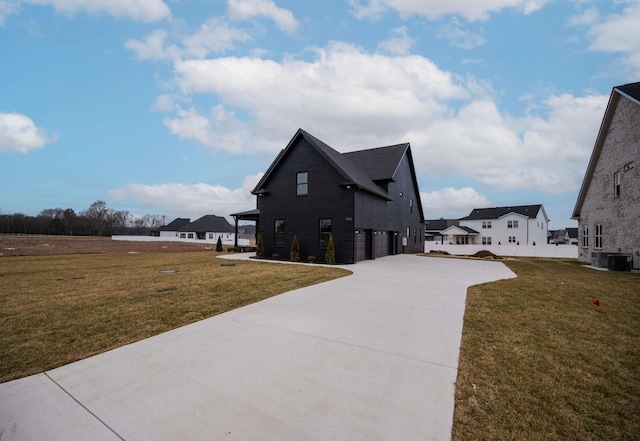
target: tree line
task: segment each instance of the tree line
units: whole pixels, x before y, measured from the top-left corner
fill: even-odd
[[[166,216],[155,214],[146,214],[140,218],[127,211],[117,211],[108,207],[104,201],[98,200],[90,205],[88,209],[77,213],[72,209],[52,208],[44,209],[36,216],[31,216],[20,213],[10,214],[0,214],[0,234],[35,234],[58,235],[98,236],[109,236],[115,234],[142,235],[149,235],[153,231],[166,224]]]

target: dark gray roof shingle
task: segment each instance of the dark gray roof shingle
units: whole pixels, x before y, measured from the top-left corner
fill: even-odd
[[[231,233],[236,232],[234,228],[225,218],[214,215],[205,215],[199,219],[179,229],[180,232],[193,232],[204,233],[208,232],[227,233]]]
[[[177,231],[181,228],[189,224],[191,219],[187,218],[177,218],[168,224],[163,226],[158,229],[160,231]]]
[[[530,218],[536,218],[541,207],[541,205],[526,205],[524,206],[503,207],[483,208],[474,208],[470,214],[466,217],[460,219],[463,220],[474,220],[493,219],[497,219],[509,213],[517,213]]]
[[[637,83],[631,83],[624,85],[615,87],[614,89],[616,89],[638,101],[640,101],[640,82],[635,82]]]

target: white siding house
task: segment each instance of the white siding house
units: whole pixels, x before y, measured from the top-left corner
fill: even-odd
[[[159,237],[168,238],[174,238],[178,237],[178,229],[182,228],[190,223],[190,218],[177,218],[168,224],[159,228]]]
[[[517,245],[540,245],[547,244],[548,228],[549,220],[542,205],[529,205],[527,206],[501,207],[475,209],[466,217],[460,219],[459,227],[466,227],[479,234],[468,236],[469,244],[490,245],[506,245],[510,244]],[[456,243],[454,238],[451,242]]]

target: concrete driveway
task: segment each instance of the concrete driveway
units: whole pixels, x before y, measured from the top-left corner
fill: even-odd
[[[347,266],[353,275],[282,295],[35,376],[0,384],[0,440],[358,440],[450,440],[454,403],[454,392],[467,287],[516,275],[500,262],[433,258],[401,254]]]

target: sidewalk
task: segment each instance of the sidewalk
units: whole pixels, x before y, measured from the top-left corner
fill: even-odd
[[[294,291],[35,376],[0,384],[0,440],[180,440],[391,440],[449,440],[453,416],[455,383],[467,286],[516,276],[500,262],[434,258],[402,255],[349,265],[354,275]]]

